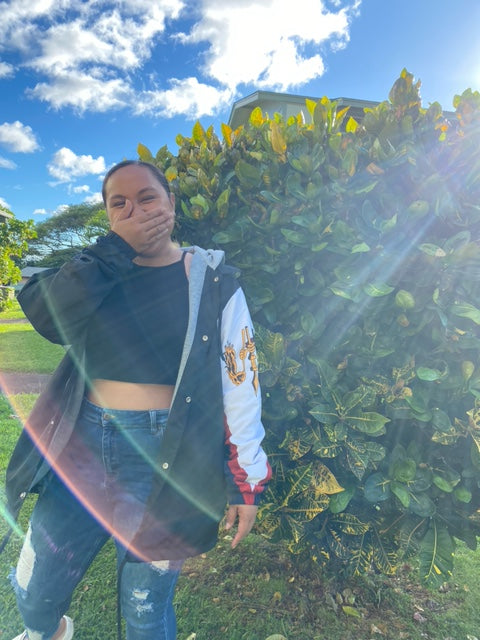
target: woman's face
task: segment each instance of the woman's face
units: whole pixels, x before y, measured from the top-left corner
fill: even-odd
[[[131,204],[131,217],[142,212],[158,211],[159,215],[174,214],[174,198],[173,194],[168,195],[163,186],[156,177],[147,167],[135,165],[129,165],[119,169],[112,174],[108,180],[105,191],[106,199],[106,212],[111,223],[126,206],[128,200]]]

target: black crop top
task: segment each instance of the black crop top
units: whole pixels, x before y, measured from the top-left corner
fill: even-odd
[[[147,267],[135,265],[125,280],[115,286],[104,300],[91,320],[88,331],[86,347],[86,370],[87,380],[104,379],[138,383],[174,385],[178,372],[188,320],[188,284],[184,263],[185,251],[180,261],[163,267]]]

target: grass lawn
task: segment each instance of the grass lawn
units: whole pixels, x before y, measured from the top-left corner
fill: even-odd
[[[0,313],[0,317],[4,320],[12,320],[23,319],[24,315],[16,299],[9,302],[8,308]]]
[[[6,372],[23,372],[52,373],[64,353],[64,349],[59,345],[53,345],[36,333],[30,324],[0,324],[0,370]]]
[[[322,575],[315,566],[298,562],[280,546],[273,546],[258,536],[252,534],[233,552],[229,547],[230,537],[222,533],[217,547],[209,553],[189,560],[180,579],[176,597],[178,624],[178,640],[265,640],[276,633],[275,640],[430,640],[475,640],[480,638],[480,556],[460,545],[457,550],[454,577],[439,590],[429,591],[419,586],[415,571],[407,564],[393,577],[370,575],[346,581],[339,576]],[[69,612],[76,624],[75,640],[116,640],[116,579],[114,546],[110,542],[100,553],[76,591]],[[0,561],[0,640],[10,640],[23,629],[8,579],[9,568],[15,565],[34,500],[29,497],[19,519],[20,532],[13,535]],[[35,395],[20,394],[7,398],[0,395],[0,514],[4,499],[3,488],[6,466],[21,428],[21,422],[35,400]],[[0,343],[11,333],[17,333],[17,352],[28,359],[31,332],[9,324],[11,329],[1,334]],[[6,519],[0,517],[0,539],[7,529]],[[48,354],[47,359],[51,368],[55,358]],[[343,610],[344,603],[351,604],[351,609]]]

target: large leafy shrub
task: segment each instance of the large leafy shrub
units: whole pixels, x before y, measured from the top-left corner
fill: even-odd
[[[422,109],[418,84],[405,69],[393,86],[388,100],[367,111],[359,124],[327,99],[306,103],[314,123],[305,125],[302,115],[284,121],[277,113],[270,117],[256,108],[246,126],[234,131],[222,125],[222,139],[197,123],[190,138],[179,136],[176,157],[163,147],[154,158],[146,147],[139,145],[139,156],[161,166],[177,192],[180,240],[221,247],[242,271],[242,280],[254,318],[262,381],[267,446],[275,475],[261,511],[261,531],[272,540],[286,540],[293,553],[307,552],[320,563],[338,561],[354,573],[373,567],[392,573],[407,553],[418,554],[422,579],[428,582],[443,580],[451,571],[456,538],[476,548],[480,469],[480,153],[480,95],[469,90],[454,99],[455,114],[448,120],[437,103]]]

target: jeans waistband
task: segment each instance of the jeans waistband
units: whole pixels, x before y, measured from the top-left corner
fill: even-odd
[[[151,410],[124,410],[101,407],[93,403],[84,397],[81,408],[80,415],[85,418],[104,423],[110,421],[117,422],[125,427],[129,424],[148,423],[165,420],[169,414],[169,409]]]

